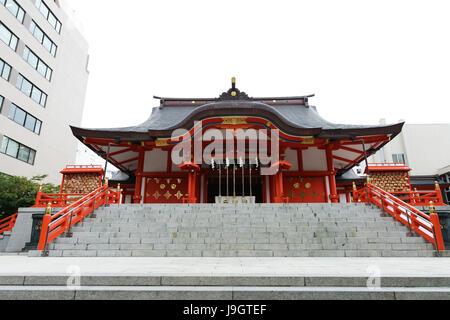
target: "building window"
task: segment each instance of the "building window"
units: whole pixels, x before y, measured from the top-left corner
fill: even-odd
[[[42,106],[45,107],[46,103],[47,95],[20,74],[19,74],[17,79],[16,86],[17,88],[36,102]]]
[[[10,109],[8,117],[10,119],[22,126],[39,135],[41,130],[42,122],[38,119],[33,116],[17,106],[15,104],[11,103]]]
[[[9,81],[9,79],[11,71],[11,66],[9,65],[1,59],[0,60],[0,76],[7,81]]]
[[[18,4],[15,0],[0,0],[0,4],[1,2],[8,10],[12,14],[21,22],[19,23],[23,23],[25,12]]]
[[[54,57],[56,55],[56,51],[57,47],[53,41],[48,37],[36,23],[35,23],[33,19],[30,24],[30,26],[29,30],[38,41],[43,45],[45,49],[51,53]]]
[[[2,143],[0,147],[0,152],[8,155],[12,157],[33,165],[35,159],[36,151],[20,143],[5,136],[3,136]]]
[[[392,154],[393,162],[396,163],[400,163],[404,164],[406,163],[405,160],[404,154]]]
[[[2,96],[0,96],[0,113],[2,110],[4,99],[4,97]]]
[[[61,24],[60,22],[53,13],[48,7],[42,0],[36,0],[35,3],[36,6],[44,17],[45,17],[52,27],[59,33],[60,33],[61,28]]]
[[[23,59],[28,62],[28,64],[34,68],[36,70],[49,81],[51,80],[52,70],[47,64],[42,61],[39,57],[26,46],[25,47],[23,55]]]
[[[18,42],[18,38],[2,23],[0,21],[0,39],[12,49],[15,51],[16,51]]]

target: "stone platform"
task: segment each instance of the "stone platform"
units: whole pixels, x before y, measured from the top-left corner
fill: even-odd
[[[450,299],[450,258],[384,258],[378,257],[368,258],[297,258],[291,257],[281,258],[247,257],[243,258],[167,257],[163,258],[153,257],[82,257],[32,257],[13,255],[15,256],[0,256],[0,300],[15,299],[169,299],[224,299],[228,300],[289,299],[385,299],[389,300],[412,299]],[[72,287],[76,284],[77,275],[80,275],[80,287]]]

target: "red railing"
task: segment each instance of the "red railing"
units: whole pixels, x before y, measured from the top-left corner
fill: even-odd
[[[445,250],[439,219],[437,214],[431,213],[428,215],[384,190],[367,182],[366,186],[358,190],[354,189],[353,192],[353,197],[355,202],[369,202],[376,205],[395,218],[395,220],[400,222],[409,227],[410,231],[416,232],[429,242],[433,243],[437,252],[440,250]]]
[[[87,195],[86,193],[82,194],[60,193],[51,194],[49,193],[45,193],[37,192],[36,198],[34,207],[47,207],[50,202],[52,207],[58,207],[62,208],[70,205]]]
[[[49,213],[43,216],[41,232],[38,246],[38,250],[45,250],[48,244],[63,233],[70,232],[70,228],[74,225],[80,222],[97,208],[105,204],[116,204],[120,203],[120,190],[115,191],[107,188],[108,186],[104,185],[71,204],[57,213],[52,215]]]
[[[13,228],[15,224],[16,218],[17,220],[18,213],[16,213],[14,214],[1,220],[0,221],[0,235],[4,233],[6,231],[11,231]]]
[[[427,191],[412,191],[394,192],[390,192],[398,198],[414,206],[428,206],[431,200],[436,205],[445,205],[440,189],[439,190]]]

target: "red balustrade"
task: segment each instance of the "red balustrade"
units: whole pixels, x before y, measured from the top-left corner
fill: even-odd
[[[0,221],[0,235],[7,231],[11,231],[13,228],[15,224],[18,214],[19,213],[16,213],[1,220]]]
[[[114,190],[108,189],[108,185],[104,185],[72,203],[57,213],[52,215],[50,211],[45,214],[43,218],[38,250],[45,250],[48,244],[62,234],[69,231],[72,226],[80,222],[97,208],[105,204],[120,204],[120,189]],[[52,207],[52,203],[48,203],[48,208]]]
[[[353,190],[353,197],[355,202],[369,202],[376,205],[392,216],[398,221],[409,227],[411,232],[416,232],[428,241],[434,244],[436,251],[445,250],[441,229],[438,216],[435,212],[428,215],[390,193],[369,183],[367,183],[365,187],[357,190],[355,187]]]

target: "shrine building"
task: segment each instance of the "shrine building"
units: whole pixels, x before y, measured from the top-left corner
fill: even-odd
[[[157,97],[159,104],[146,121],[136,126],[116,128],[94,129],[71,127],[73,134],[93,151],[121,170],[120,175],[109,184],[121,183],[122,192],[121,203],[196,203],[235,202],[278,203],[350,202],[351,184],[336,184],[356,165],[385,145],[402,130],[403,123],[388,125],[352,125],[332,123],[321,117],[315,107],[308,101],[315,95],[282,97],[251,97],[237,88],[233,77],[231,88],[216,98],[177,98]],[[180,163],[173,163],[173,153],[180,143],[188,143],[191,150],[195,149],[196,137],[200,130],[204,137],[213,132],[232,132],[223,143],[223,150],[215,149],[211,157],[194,157],[193,152]],[[251,147],[251,140],[240,139],[236,132],[250,129],[266,131],[271,140],[266,144],[258,143],[259,152],[272,153],[275,140],[278,154],[274,163],[266,163]],[[222,143],[216,139],[203,139],[200,143],[200,150],[211,149],[211,143]],[[176,129],[184,129],[183,139],[173,134]],[[241,142],[245,149],[239,156],[237,148]],[[272,168],[270,175],[262,171]],[[231,135],[232,143],[227,140]]]

